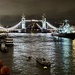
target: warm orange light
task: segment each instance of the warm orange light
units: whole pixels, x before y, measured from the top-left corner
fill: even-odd
[[[73,49],[75,49],[75,41],[74,39],[72,43]]]
[[[7,66],[3,66],[1,69],[1,75],[10,75],[10,72],[8,67]]]

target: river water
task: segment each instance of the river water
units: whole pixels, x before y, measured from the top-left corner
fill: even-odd
[[[0,52],[0,59],[4,60],[3,61],[3,64],[9,67],[10,69],[10,71],[11,75],[75,75],[75,40],[71,40],[66,38],[58,38],[56,39],[52,37],[50,33],[24,33],[25,34],[21,33],[9,33],[8,35],[12,37],[13,39],[13,47],[10,47],[9,45],[8,50],[10,50],[6,53],[4,53]],[[44,67],[40,66],[42,65],[37,64],[36,59],[36,57],[43,57],[49,60],[51,63],[50,69],[44,69]],[[28,60],[27,57],[30,56],[32,57],[31,60]]]

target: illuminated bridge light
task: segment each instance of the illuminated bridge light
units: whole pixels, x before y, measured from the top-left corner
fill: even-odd
[[[22,18],[21,21],[17,24],[9,28],[4,28],[3,25],[2,26],[0,26],[0,32],[2,30],[6,32],[18,31],[17,32],[25,31],[28,30],[29,27],[31,29],[31,27],[34,28],[34,26],[33,27],[31,25],[26,25],[27,22],[30,22],[30,23],[33,22],[34,23],[36,22],[36,25],[41,31],[46,30],[47,31],[47,26],[50,27],[48,28],[49,31],[49,28],[51,29],[51,28],[55,30],[57,30],[57,28],[49,23],[49,22],[46,21],[46,17],[44,15],[43,17],[42,20],[35,20],[36,19],[26,20],[25,16],[24,15],[22,15]],[[40,22],[42,25],[38,24],[37,22]],[[26,27],[26,26],[28,26]],[[19,28],[20,27],[20,28]],[[19,29],[19,30],[18,30]],[[21,29],[21,30],[20,30]],[[33,30],[34,30],[34,29]]]

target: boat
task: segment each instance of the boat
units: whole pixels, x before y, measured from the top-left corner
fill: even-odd
[[[1,44],[1,51],[7,51],[7,48],[4,42],[2,43]]]
[[[51,64],[47,59],[43,58],[38,58],[40,57],[36,58],[36,62],[43,66],[51,67],[50,66]]]
[[[5,38],[5,42],[7,46],[10,46],[8,45],[13,46],[13,38],[7,38],[9,37]]]
[[[70,26],[68,22],[68,20],[63,20],[66,22],[61,25],[60,26],[57,30],[52,33],[51,35],[56,38],[57,37],[62,37],[74,39],[75,37],[75,33],[72,33],[74,29],[72,29],[74,28]]]
[[[13,46],[13,38],[1,38],[0,41],[0,47],[1,51],[9,51],[6,49],[10,46]]]
[[[0,39],[3,39],[7,37],[7,33],[0,33]]]
[[[32,57],[31,56],[27,56],[27,61],[30,61]]]
[[[0,39],[0,44],[3,43],[5,43],[6,46],[10,46],[8,45],[12,46],[13,44],[13,38],[7,38],[9,37],[2,39]]]

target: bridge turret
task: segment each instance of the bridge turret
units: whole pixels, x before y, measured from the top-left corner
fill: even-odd
[[[25,22],[26,18],[25,20],[25,15],[23,13],[21,21],[22,25],[22,29],[25,30],[26,30]]]
[[[47,15],[43,14],[42,19],[42,29],[46,30],[47,26],[46,28],[46,16]]]

